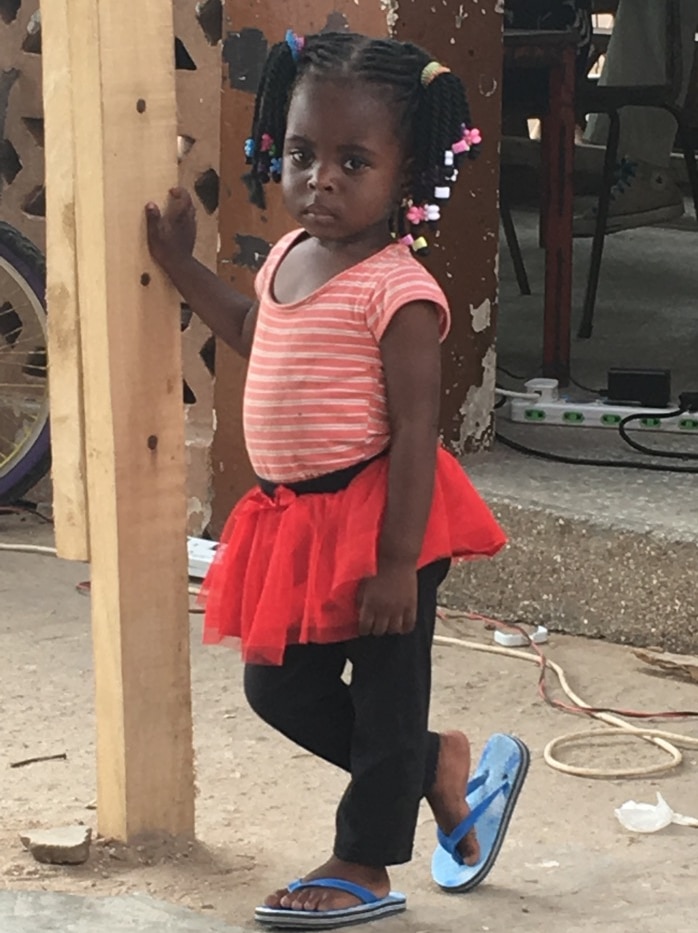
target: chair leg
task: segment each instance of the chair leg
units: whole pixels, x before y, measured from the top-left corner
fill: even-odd
[[[593,240],[590,265],[584,302],[582,319],[578,333],[579,338],[587,339],[591,337],[593,329],[593,321],[608,218],[611,200],[611,193],[614,182],[618,153],[620,130],[620,119],[618,111],[614,111],[609,114],[610,121],[604,165],[602,185],[597,208],[596,226]]]
[[[694,148],[692,144],[690,130],[686,121],[684,111],[678,108],[671,108],[671,111],[677,122],[679,140],[683,152],[686,169],[693,199],[696,218],[698,221],[698,167]]]
[[[512,261],[520,294],[526,296],[531,295],[531,289],[514,222],[508,202],[502,191],[500,189],[500,216],[508,248]]]

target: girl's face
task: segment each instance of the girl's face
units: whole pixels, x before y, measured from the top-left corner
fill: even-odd
[[[403,143],[397,130],[395,112],[385,91],[360,82],[322,79],[308,76],[297,85],[290,104],[284,149],[282,187],[286,208],[298,223],[311,235],[325,241],[348,242],[387,236],[389,219],[401,196],[405,159]]]

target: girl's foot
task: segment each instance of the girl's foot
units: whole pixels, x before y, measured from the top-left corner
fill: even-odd
[[[440,746],[436,780],[427,798],[439,828],[448,835],[470,814],[470,808],[466,801],[466,793],[470,772],[470,745],[466,736],[460,732],[448,732],[440,734]],[[473,828],[459,845],[459,852],[468,866],[476,865],[480,858],[480,849],[475,830]]]
[[[321,911],[342,910],[359,905],[359,900],[352,895],[331,889],[307,888],[292,893],[285,889],[279,890],[265,900],[265,906],[274,909],[306,911]],[[343,861],[333,856],[322,866],[305,876],[303,880],[308,881],[323,878],[335,878],[354,883],[366,888],[379,898],[386,897],[390,892],[390,883],[388,874],[385,868],[374,868]]]

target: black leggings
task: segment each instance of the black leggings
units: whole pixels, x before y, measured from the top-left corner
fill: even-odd
[[[245,693],[252,708],[267,723],[306,750],[352,774],[337,811],[334,853],[339,859],[370,866],[384,866],[407,862],[411,858],[420,800],[431,788],[435,779],[439,750],[439,737],[427,729],[431,687],[431,652],[437,605],[437,589],[448,573],[450,561],[446,559],[431,564],[418,571],[418,615],[416,629],[409,635],[367,636],[336,644],[289,646],[282,666],[247,665],[245,669]],[[352,666],[350,685],[341,678],[348,661]]]

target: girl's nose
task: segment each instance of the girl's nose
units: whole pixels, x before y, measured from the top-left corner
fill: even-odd
[[[309,176],[308,185],[311,190],[333,191],[336,185],[334,178],[333,170],[331,166],[316,162],[314,169]]]

